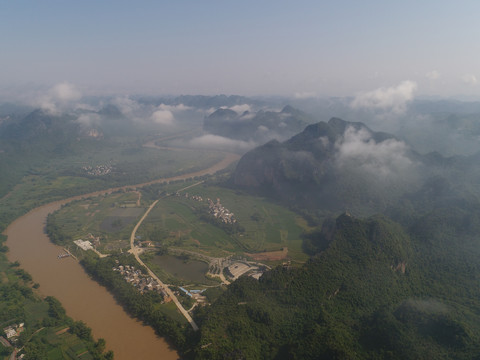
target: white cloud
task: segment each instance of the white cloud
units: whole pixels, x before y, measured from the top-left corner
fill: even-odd
[[[256,113],[252,112],[247,112],[249,113],[245,113],[240,116],[240,120],[248,120],[253,119],[256,115]]]
[[[438,71],[434,70],[432,71],[431,71],[425,74],[426,78],[430,79],[431,80],[436,80],[440,77],[440,73]]]
[[[417,87],[417,83],[412,81],[403,81],[397,87],[381,88],[368,92],[361,93],[355,97],[351,104],[352,108],[364,108],[388,110],[398,113],[404,112],[406,108],[406,104],[413,99]]]
[[[72,101],[77,100],[81,98],[81,94],[75,86],[67,82],[63,82],[56,85],[50,90],[50,92],[53,98],[62,101]]]
[[[113,99],[112,104],[118,107],[122,113],[123,114],[130,117],[134,117],[135,113],[137,113],[140,109],[140,105],[134,100],[133,100],[126,96],[121,96],[123,97],[117,97]]]
[[[74,85],[67,82],[63,82],[55,85],[48,91],[43,95],[36,99],[35,106],[39,106],[43,110],[53,114],[57,114],[67,109],[72,106],[74,102],[75,102],[81,98],[81,93]]]
[[[37,100],[34,106],[38,106],[43,110],[51,114],[58,114],[59,112],[55,103],[52,99],[47,96],[46,97],[42,97]]]
[[[175,121],[175,117],[174,113],[185,111],[193,109],[192,108],[183,104],[173,105],[167,105],[162,103],[157,107],[153,109],[153,113],[151,114],[150,118],[154,123],[162,125],[173,125]]]
[[[191,110],[192,108],[183,104],[173,105],[160,104],[157,109],[170,111],[173,112],[178,111],[182,111]]]
[[[74,106],[74,110],[82,110],[93,111],[97,111],[99,110],[99,106],[93,106],[89,104],[81,103],[75,103]]]
[[[172,112],[168,110],[158,110],[153,113],[151,117],[152,121],[156,123],[156,124],[165,125],[172,125],[174,122],[174,117]]]
[[[471,74],[466,74],[462,76],[462,81],[465,83],[473,86],[477,84],[478,81],[475,75]]]
[[[402,141],[394,139],[390,139],[377,143],[372,137],[370,132],[364,128],[356,130],[352,127],[348,127],[345,131],[343,138],[335,144],[336,150],[336,165],[340,168],[348,169],[361,168],[368,173],[377,177],[394,179],[398,176],[403,176],[413,164],[407,155],[408,146]]]
[[[242,114],[246,111],[247,111],[251,112],[252,110],[250,105],[246,104],[241,104],[243,105],[235,105],[229,108],[229,109],[234,111],[238,114]]]
[[[228,138],[211,134],[207,134],[193,139],[188,144],[193,147],[197,147],[213,149],[217,149],[234,151],[238,150],[245,151],[250,150],[257,145],[253,142],[247,142],[239,140],[235,140]]]
[[[204,111],[201,109],[196,110],[198,111],[203,112],[207,115],[205,116],[208,116],[215,112],[217,109],[213,107],[210,108]]]
[[[321,136],[320,138],[319,136],[319,141],[322,143],[323,147],[327,148],[330,142],[329,141],[328,137],[326,136]]]

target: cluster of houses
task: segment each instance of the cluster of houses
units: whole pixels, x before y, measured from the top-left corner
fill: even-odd
[[[19,324],[13,324],[3,329],[4,332],[8,340],[14,343],[19,335],[21,334],[21,332],[25,330],[24,326],[24,322]]]
[[[195,200],[193,201],[203,202],[203,198],[199,195],[190,195],[187,191],[184,195],[185,198]],[[178,192],[175,193],[176,196],[180,196],[180,193]]]
[[[87,132],[87,136],[95,138],[103,138],[103,133],[99,131],[96,129],[91,129]]]
[[[184,288],[179,286],[178,288],[184,293],[188,296],[194,299],[199,303],[201,304],[205,304],[207,301],[207,297],[201,294],[207,289],[199,290],[188,290]],[[178,294],[179,294],[177,290],[176,292]]]
[[[215,218],[219,219],[224,223],[229,224],[233,224],[237,222],[235,218],[233,213],[231,212],[221,204],[219,198],[216,199],[216,202],[213,202],[210,198],[206,198],[209,206],[209,213],[215,217]],[[199,202],[203,202],[203,198],[198,195],[189,195],[189,193],[185,193],[184,196],[185,198],[194,200]],[[175,195],[180,197],[180,193],[177,192]]]
[[[93,250],[94,248],[91,242],[87,240],[83,240],[79,239],[80,240],[75,240],[74,243],[84,251]]]
[[[224,223],[228,224],[232,224],[236,223],[236,219],[234,218],[234,214],[227,209],[221,205],[220,200],[218,197],[215,204],[211,199],[207,199],[209,206],[209,213],[215,217],[215,218],[219,219]]]
[[[110,165],[98,165],[94,167],[90,166],[83,166],[82,168],[88,175],[95,176],[103,176],[109,174],[112,170],[112,166]]]
[[[142,294],[149,291],[154,291],[160,293],[164,298],[164,299],[168,298],[168,295],[160,284],[156,280],[149,276],[145,275],[139,270],[133,266],[127,265],[118,265],[117,267],[113,267],[112,271],[117,271],[123,276],[126,281],[130,283],[139,290]]]

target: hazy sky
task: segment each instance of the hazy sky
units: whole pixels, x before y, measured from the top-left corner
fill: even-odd
[[[65,82],[73,84],[85,94],[117,93],[188,94],[213,94],[327,96],[355,95],[381,88],[396,87],[408,80],[417,95],[436,95],[447,96],[466,95],[480,97],[480,1],[357,1],[284,1],[278,0],[204,1],[126,1],[114,0],[48,1],[0,0],[0,88],[2,92],[17,92],[29,87],[46,87]]]

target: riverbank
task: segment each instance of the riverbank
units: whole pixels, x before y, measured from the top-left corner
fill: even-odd
[[[43,232],[46,216],[60,207],[60,202],[43,206],[32,211],[18,219],[8,227],[6,233],[8,237],[7,244],[9,248],[8,258],[11,262],[18,261],[23,269],[31,274],[35,282],[40,284],[39,292],[45,296],[54,296],[61,302],[68,315],[76,320],[82,320],[90,327],[95,338],[104,338],[107,343],[107,348],[113,350],[117,360],[128,360],[133,358],[150,359],[158,359],[158,354],[162,354],[163,359],[178,359],[178,354],[161,338],[157,337],[153,330],[130,317],[107,290],[98,284],[89,277],[78,262],[71,258],[57,259],[58,254],[62,248],[51,243],[47,236]]]

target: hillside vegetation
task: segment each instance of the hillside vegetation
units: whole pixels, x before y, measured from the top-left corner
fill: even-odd
[[[302,268],[279,267],[267,273],[258,281],[248,278],[240,278],[209,308],[199,312],[198,317],[201,324],[201,339],[196,348],[196,357],[202,359],[238,358],[243,359],[371,359],[471,359],[478,355],[479,314],[478,289],[474,284],[478,279],[478,273],[457,273],[463,280],[459,284],[446,269],[456,269],[455,244],[446,243],[432,254],[419,242],[413,240],[398,224],[381,217],[359,220],[345,214],[339,217],[312,240],[318,244],[327,243],[327,248],[313,257]],[[438,256],[443,258],[443,269],[427,270],[438,261]],[[449,252],[453,257],[446,257]]]

